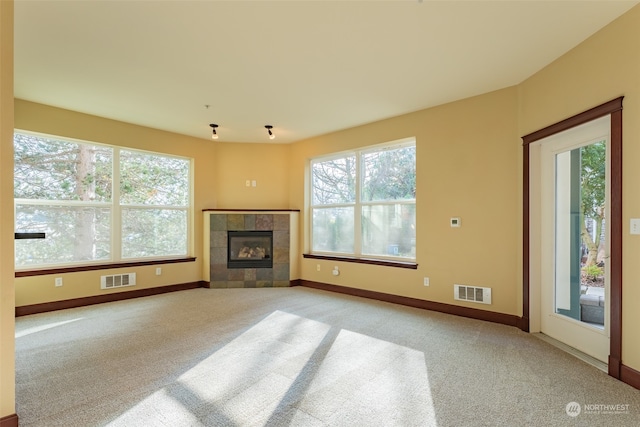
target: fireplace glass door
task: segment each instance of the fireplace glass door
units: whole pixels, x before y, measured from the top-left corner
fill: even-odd
[[[227,268],[272,268],[273,264],[273,231],[228,231],[228,247]]]

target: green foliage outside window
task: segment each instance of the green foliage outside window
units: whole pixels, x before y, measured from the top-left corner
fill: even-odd
[[[16,241],[16,268],[48,266],[99,261],[114,261],[124,258],[138,258],[187,255],[188,219],[190,204],[190,161],[185,159],[26,133],[16,132],[14,136],[14,170],[15,230],[25,232],[45,232],[46,239]],[[119,187],[115,188],[114,177],[115,167],[120,177]]]
[[[354,256],[415,259],[416,214],[415,209],[416,187],[416,148],[414,142],[371,148],[356,152],[316,159],[311,162],[312,251],[333,253]]]

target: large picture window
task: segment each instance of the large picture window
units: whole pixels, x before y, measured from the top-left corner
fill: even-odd
[[[371,147],[356,151],[313,159],[311,163],[311,245],[313,253],[352,256],[361,258],[402,259],[415,260],[415,242],[416,149],[414,140]]]
[[[16,241],[15,265],[17,269],[178,256],[186,256],[188,249],[188,219],[191,211],[190,188],[191,163],[189,159],[34,134],[20,131],[14,134],[14,173],[15,229],[21,232],[45,232],[46,239]]]

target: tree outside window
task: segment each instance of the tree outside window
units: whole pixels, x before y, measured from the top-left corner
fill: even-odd
[[[23,232],[45,232],[45,240],[16,240],[16,269],[120,260],[124,258],[138,258],[181,255],[187,255],[187,220],[190,210],[190,161],[182,158],[140,152],[84,142],[17,131],[14,135],[14,174],[15,230]],[[120,176],[120,186],[114,186],[114,176]]]
[[[581,264],[583,284],[591,286],[604,286],[604,266],[605,258],[604,241],[606,190],[606,145],[604,141],[592,144],[580,148],[581,168],[580,173],[581,195],[580,193],[582,256]]]
[[[415,145],[412,141],[368,148],[354,152],[314,159],[311,163],[312,252],[372,258],[392,258],[415,259],[415,225],[416,221],[415,202],[416,188]]]

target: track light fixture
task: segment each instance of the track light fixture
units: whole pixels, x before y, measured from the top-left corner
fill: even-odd
[[[269,139],[274,139],[275,137],[275,136],[272,131],[273,126],[271,125],[265,125],[266,130],[267,129],[269,137]]]
[[[212,139],[218,139],[218,135],[216,129],[219,126],[216,124],[210,124],[210,127],[212,127]]]

